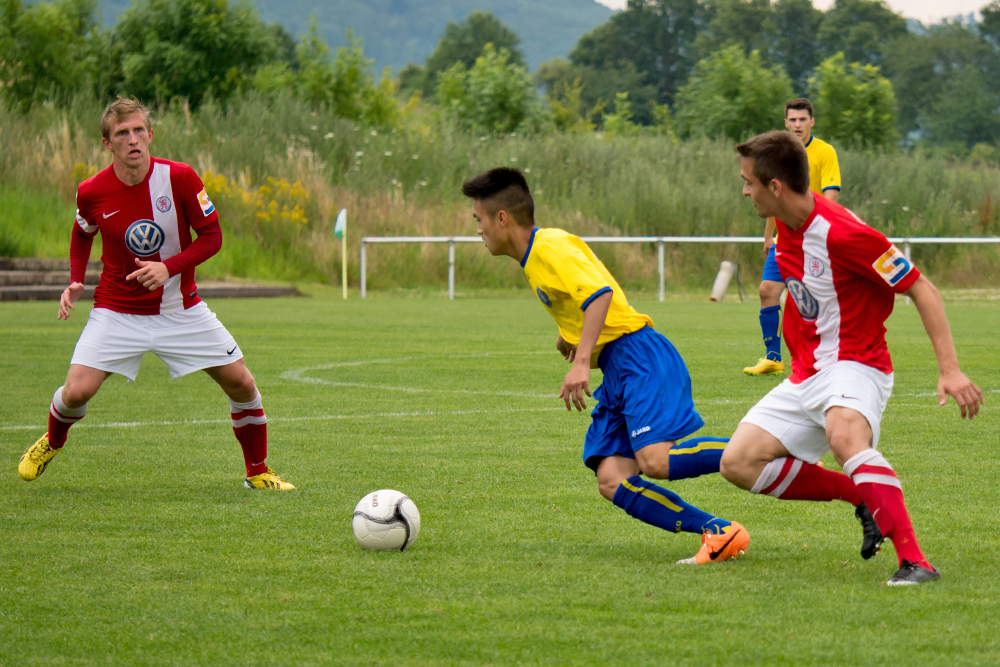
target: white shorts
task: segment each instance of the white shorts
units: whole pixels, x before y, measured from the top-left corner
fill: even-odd
[[[171,314],[145,315],[124,314],[103,308],[94,308],[76,346],[71,362],[124,376],[130,381],[135,381],[144,353],[152,352],[167,364],[171,377],[175,379],[202,369],[227,365],[243,358],[242,353],[232,336],[205,303],[201,302],[186,310]]]
[[[793,456],[809,463],[815,463],[830,450],[825,431],[827,410],[836,406],[851,408],[865,416],[873,431],[872,447],[877,449],[880,433],[880,421],[893,387],[893,376],[854,361],[838,361],[797,385],[786,380],[772,390],[749,411],[742,421],[756,425],[776,437]]]

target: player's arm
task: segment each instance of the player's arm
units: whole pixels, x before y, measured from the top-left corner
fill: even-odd
[[[821,194],[829,200],[838,203],[841,186],[841,180],[838,157],[835,150],[830,147],[829,154],[823,161],[821,177],[822,189]]]
[[[776,226],[775,218],[771,217],[766,219],[764,238],[764,252],[766,256],[770,249],[774,244],[774,237]]]
[[[151,291],[158,289],[171,277],[197,266],[216,254],[222,246],[222,232],[218,221],[214,220],[200,230],[196,230],[197,238],[182,252],[167,259],[162,262],[144,261],[136,258],[135,263],[139,268],[127,276],[126,280],[136,280]]]
[[[71,311],[75,309],[74,302],[83,295],[87,268],[93,244],[93,238],[97,231],[97,227],[88,223],[80,214],[78,209],[76,223],[71,234],[70,253],[70,264],[71,272],[70,285],[61,293],[57,319],[67,320]],[[87,232],[85,228],[92,233]]]
[[[905,293],[912,299],[921,317],[925,329],[931,341],[938,362],[940,375],[937,387],[940,405],[946,405],[946,394],[954,397],[960,409],[962,418],[973,419],[978,413],[980,405],[984,403],[983,393],[960,369],[955,348],[941,297],[934,285],[922,274]]]
[[[567,410],[571,410],[570,400],[579,412],[587,407],[582,394],[590,395],[589,384],[592,354],[604,326],[613,296],[611,290],[591,300],[584,313],[584,319],[581,332],[581,339],[572,356],[573,366],[565,377],[559,397],[564,399]]]

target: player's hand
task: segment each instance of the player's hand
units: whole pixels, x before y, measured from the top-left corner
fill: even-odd
[[[136,258],[135,263],[140,268],[127,276],[125,280],[130,281],[134,279],[150,291],[154,291],[163,286],[170,277],[167,267],[162,262],[144,261]]]
[[[557,339],[556,348],[568,362],[573,362],[575,359],[577,346],[569,343],[563,339],[560,335]]]
[[[589,365],[575,363],[565,377],[559,397],[563,399],[568,411],[572,409],[570,402],[571,401],[578,411],[583,411],[586,407],[586,403],[583,397],[584,392],[589,398],[591,395],[589,388],[590,370]]]
[[[57,319],[64,320],[68,319],[71,310],[75,310],[73,303],[80,298],[84,290],[84,285],[78,282],[74,282],[67,288],[61,294],[58,312]]]
[[[942,373],[937,386],[939,401],[939,405],[944,406],[947,400],[946,396],[950,395],[956,400],[961,412],[961,417],[971,420],[978,414],[980,406],[984,404],[983,392],[960,371],[956,370],[946,373]]]
[[[771,248],[774,244],[774,240],[772,236],[771,238],[766,238],[764,242],[764,248],[763,250],[765,257],[769,252]]]

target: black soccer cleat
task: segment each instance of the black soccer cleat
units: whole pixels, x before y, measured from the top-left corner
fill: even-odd
[[[863,541],[860,553],[863,559],[868,560],[878,554],[885,539],[873,517],[863,502],[856,509],[855,514],[856,518],[860,521],[863,532]]]
[[[887,586],[899,586],[916,585],[925,582],[939,580],[941,577],[940,573],[932,564],[929,569],[908,560],[903,560],[900,568],[887,582]]]

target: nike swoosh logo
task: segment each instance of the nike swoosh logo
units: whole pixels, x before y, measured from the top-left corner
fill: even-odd
[[[877,508],[873,514],[872,512],[872,515],[873,521],[875,517],[880,510],[882,508]]]
[[[106,219],[114,215],[121,210],[116,210],[116,211],[109,213],[104,213],[102,214],[104,219]]]
[[[710,559],[714,561],[718,557],[723,553],[723,552],[735,538],[738,535],[739,531],[735,531],[728,541],[718,550],[710,553]]]
[[[237,346],[227,352],[227,355],[232,355],[235,350],[236,350],[238,346]]]

